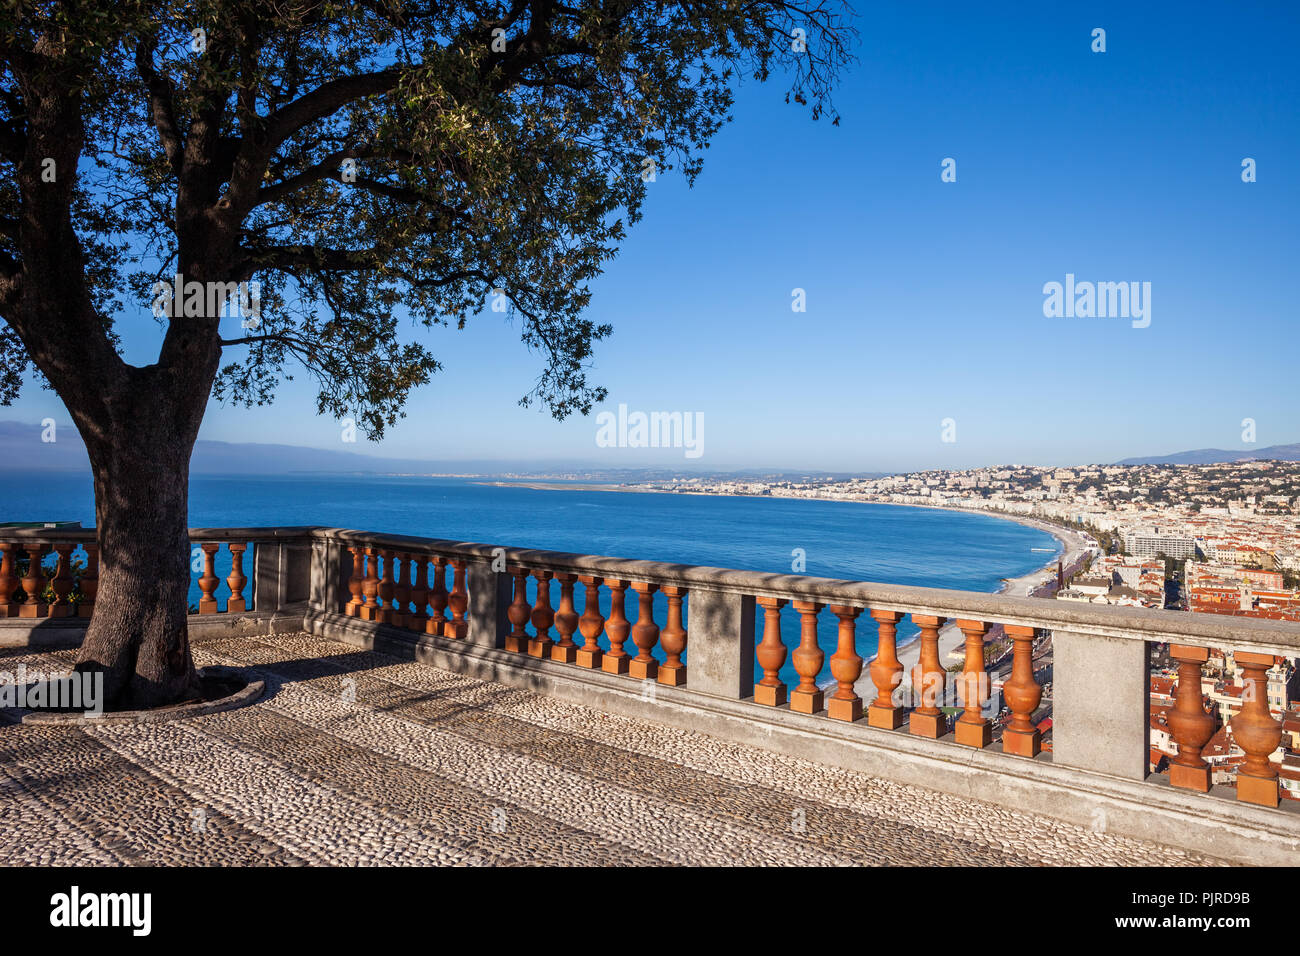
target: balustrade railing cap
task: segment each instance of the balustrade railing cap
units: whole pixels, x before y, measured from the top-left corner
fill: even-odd
[[[64,523],[26,523],[15,526],[0,525],[0,541],[6,540],[43,542],[92,541],[96,539],[96,528],[82,528],[79,522]],[[306,538],[323,526],[273,526],[261,527],[189,528],[188,533],[191,540],[247,540],[289,538]]]

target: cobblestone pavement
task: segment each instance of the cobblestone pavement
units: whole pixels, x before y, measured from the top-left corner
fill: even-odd
[[[204,640],[194,647],[197,663],[247,666],[268,683],[267,698],[253,707],[167,724],[64,727],[0,723],[0,862],[7,864],[473,864],[787,864],[820,865],[975,864],[1029,865],[1204,864],[1219,861],[916,787],[901,785],[653,723],[614,716],[549,697],[298,634]],[[0,669],[59,670],[71,665],[75,652],[32,653],[0,652]]]

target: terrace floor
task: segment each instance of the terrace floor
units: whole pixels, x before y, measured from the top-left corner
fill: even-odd
[[[200,640],[194,647],[197,662],[248,667],[267,682],[267,697],[252,707],[166,724],[83,727],[20,725],[0,710],[0,858],[2,864],[390,864],[501,864],[1198,865],[1217,860],[916,787],[898,784],[653,723],[610,715],[553,698],[298,634]],[[69,668],[75,651],[36,652],[0,651],[0,670]]]

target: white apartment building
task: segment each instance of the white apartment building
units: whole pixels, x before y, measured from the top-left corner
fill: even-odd
[[[1160,554],[1176,559],[1195,558],[1197,554],[1196,540],[1188,536],[1165,535],[1152,532],[1129,532],[1124,535],[1124,546],[1127,554],[1137,557],[1154,557]]]

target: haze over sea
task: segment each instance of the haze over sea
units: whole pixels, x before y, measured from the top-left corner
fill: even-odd
[[[990,516],[911,507],[816,500],[615,492],[582,488],[554,490],[487,484],[478,479],[371,476],[275,476],[267,477],[195,475],[190,482],[190,527],[319,525],[523,547],[791,574],[795,549],[803,549],[808,575],[985,592],[997,591],[1003,578],[1020,576],[1041,567],[1061,551],[1060,543],[1047,532]],[[88,473],[7,473],[0,503],[0,521],[74,520],[94,526],[93,488]],[[859,621],[859,653],[874,655],[876,626],[865,617]],[[823,612],[818,641],[830,655],[835,647],[835,622]],[[794,614],[785,611],[783,633],[788,645],[799,634]],[[658,595],[656,618],[662,626],[662,596]],[[608,614],[608,593],[602,597],[602,612]],[[635,601],[628,601],[629,617],[635,618]],[[905,627],[899,637],[911,636],[916,629]],[[795,677],[788,661],[782,676]]]

